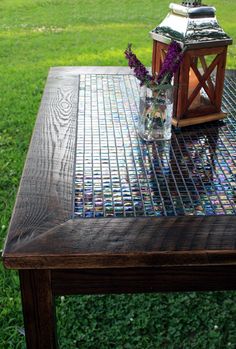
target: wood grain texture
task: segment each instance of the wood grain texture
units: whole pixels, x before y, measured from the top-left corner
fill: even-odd
[[[75,142],[75,127],[77,111],[78,85],[78,77],[68,77],[66,76],[58,77],[50,73],[42,100],[25,165],[10,226],[5,249],[6,253],[13,246],[17,247],[26,242],[32,241],[35,237],[63,222],[69,218],[71,214],[72,202],[72,188],[74,164]]]
[[[50,76],[56,78],[60,77],[65,78],[65,76],[70,78],[73,77],[77,78],[79,74],[122,74],[120,75],[129,74],[133,74],[132,70],[128,67],[126,66],[122,67],[114,66],[81,66],[79,67],[54,67],[50,69]]]
[[[133,267],[167,265],[215,265],[236,264],[236,252],[235,248],[236,242],[235,228],[236,216],[215,217],[209,216],[194,217],[168,217],[158,218],[152,217],[126,218],[117,218],[79,219],[71,220],[42,234],[30,242],[20,246],[6,258],[5,263],[7,267],[28,268],[95,268],[118,267]]]
[[[236,236],[235,232],[236,216],[198,217],[189,216],[181,217],[147,217],[131,218],[71,219],[73,191],[73,179],[76,131],[75,132],[78,98],[79,74],[127,74],[131,70],[121,67],[66,67],[52,69],[49,75],[28,154],[11,222],[3,256],[5,267],[20,269],[20,277],[23,309],[26,334],[27,349],[57,349],[53,295],[85,293],[83,294],[170,291],[215,290],[236,289]]]
[[[28,349],[56,349],[58,348],[57,344],[55,323],[54,302],[51,285],[51,275],[50,271],[32,271],[27,270],[19,272],[20,278],[22,301],[27,348]]]
[[[236,216],[198,217],[194,216],[153,218],[143,217],[135,218],[71,219],[72,207],[72,189],[75,140],[75,121],[77,109],[78,83],[78,74],[82,73],[101,74],[125,74],[131,71],[127,67],[63,67],[53,68],[50,72],[30,147],[3,256],[5,266],[10,268],[25,269],[42,269],[111,268],[122,268],[168,266],[209,265],[215,270],[216,266],[236,264],[235,235]]]

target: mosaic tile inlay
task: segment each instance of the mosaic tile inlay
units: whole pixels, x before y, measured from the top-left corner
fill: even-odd
[[[174,131],[170,142],[145,143],[137,136],[137,130],[139,95],[139,85],[135,78],[129,75],[80,75],[80,82],[77,128],[77,138],[75,180],[74,186],[75,194],[74,217],[158,216],[189,215],[230,215],[236,213],[236,105],[235,98],[236,84],[232,78],[226,78],[225,91],[224,105],[228,112],[228,118],[224,121],[186,128]]]

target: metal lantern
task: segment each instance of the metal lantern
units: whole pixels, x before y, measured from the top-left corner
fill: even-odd
[[[181,5],[172,3],[169,6],[170,12],[160,25],[158,26],[150,33],[153,39],[153,52],[152,69],[154,74],[159,72],[167,51],[169,43],[174,40],[180,43],[185,50],[183,60],[179,70],[175,75],[174,82],[177,87],[175,93],[173,115],[173,125],[181,127],[221,119],[226,116],[221,109],[227,50],[228,45],[232,43],[232,39],[227,35],[219,25],[215,16],[216,9],[213,7],[202,5],[200,0],[189,0],[183,1]]]

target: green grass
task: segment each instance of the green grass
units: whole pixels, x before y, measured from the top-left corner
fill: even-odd
[[[168,11],[168,0],[146,0],[103,0],[0,0],[0,172],[0,244],[2,245],[6,234],[31,134],[49,67],[63,65],[127,65],[122,53],[128,42],[132,42],[138,55],[146,65],[150,65],[152,45],[148,32],[158,24]],[[214,293],[162,294],[147,295],[66,297],[57,299],[58,327],[61,348],[67,349],[80,348],[127,348],[157,349],[162,348],[173,349],[215,349],[236,348],[236,332],[235,328],[236,308],[234,302],[235,292],[218,292]],[[0,269],[0,349],[24,349],[24,339],[18,330],[23,327],[17,274],[13,271],[5,271],[1,264]],[[217,7],[217,16],[221,25],[229,35],[236,39],[236,24],[232,16],[236,11],[236,0],[212,1],[207,4]],[[228,59],[228,67],[236,68],[236,48],[235,44],[229,48]]]

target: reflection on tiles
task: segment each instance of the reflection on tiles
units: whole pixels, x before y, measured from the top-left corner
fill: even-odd
[[[139,93],[139,86],[137,80],[131,75],[80,75],[80,81],[77,134],[76,164],[74,184],[75,194],[74,217],[81,217],[162,216],[185,215],[216,215],[235,214],[236,208],[236,127],[235,112],[236,106],[234,95],[236,83],[228,77],[225,87],[224,107],[230,112],[225,122],[217,122],[175,130],[170,142],[145,143],[138,137],[137,132]]]

